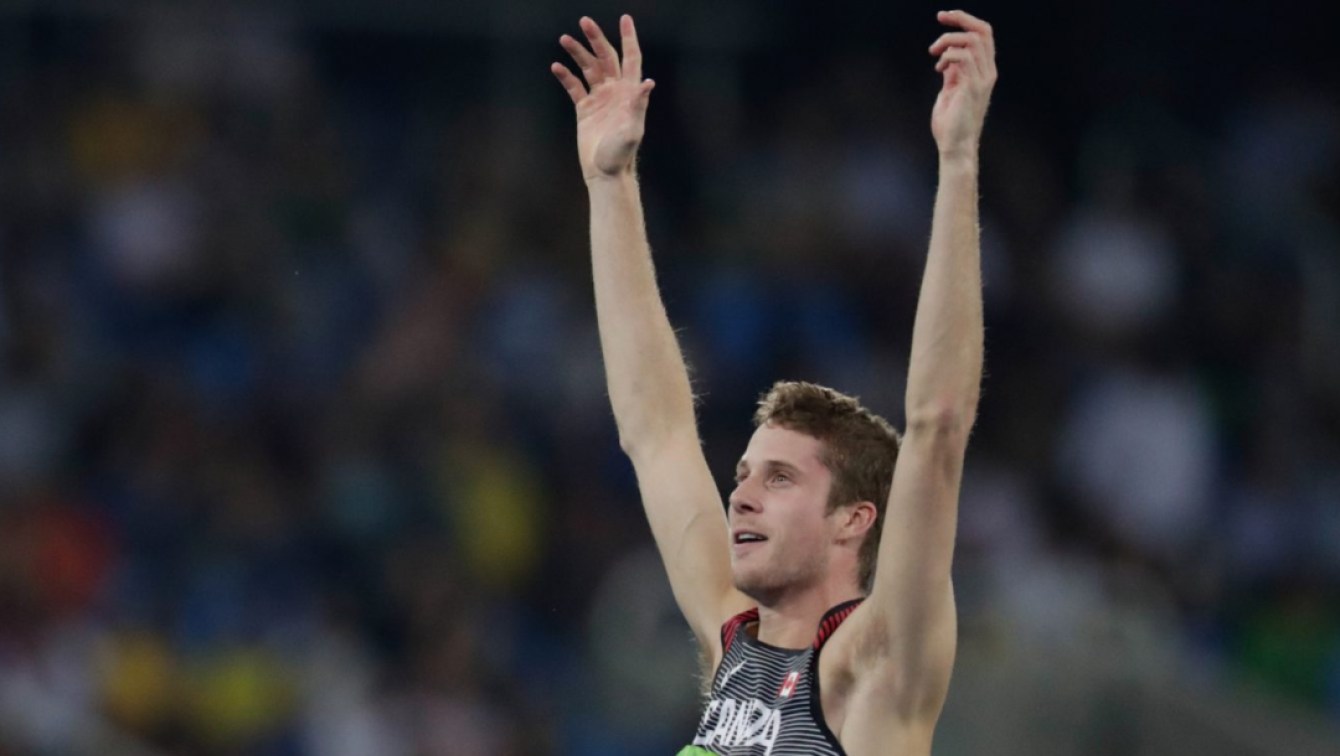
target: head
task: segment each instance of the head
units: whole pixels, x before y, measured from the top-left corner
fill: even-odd
[[[779,382],[761,399],[754,419],[756,429],[737,467],[736,486],[729,499],[729,512],[732,531],[732,566],[736,588],[760,601],[781,591],[825,583],[834,570],[843,571],[860,590],[868,592],[874,573],[883,516],[901,438],[888,422],[861,406],[856,399],[825,387],[803,382]],[[737,542],[737,533],[754,532],[768,539],[760,542]]]

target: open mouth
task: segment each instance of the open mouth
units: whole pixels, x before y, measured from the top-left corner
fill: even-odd
[[[738,545],[740,544],[757,543],[766,541],[767,537],[755,532],[745,531],[738,531],[733,534],[733,543]]]

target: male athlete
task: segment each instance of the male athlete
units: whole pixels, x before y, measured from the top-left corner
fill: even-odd
[[[961,10],[937,14],[948,30],[929,47],[944,80],[930,120],[939,155],[939,179],[928,254],[914,325],[905,403],[907,426],[901,440],[889,425],[837,391],[805,383],[778,383],[760,403],[754,433],[739,463],[725,515],[699,443],[688,373],[657,290],[634,166],[654,81],[642,79],[642,56],[631,17],[620,19],[622,57],[590,18],[579,21],[588,46],[565,34],[559,40],[584,75],[582,80],[558,62],[550,67],[576,106],[579,157],[590,199],[592,256],[598,321],[610,395],[622,446],[634,465],[645,509],[678,603],[716,673],[695,738],[681,754],[929,756],[935,724],[946,696],[956,645],[956,617],[950,575],[962,465],[979,395],[983,347],[977,199],[978,143],[996,74],[991,26]]]

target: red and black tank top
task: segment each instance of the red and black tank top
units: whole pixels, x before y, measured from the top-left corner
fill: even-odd
[[[723,657],[713,679],[711,691],[691,746],[684,753],[707,753],[725,756],[846,756],[844,751],[822,717],[817,663],[822,649],[835,630],[860,603],[859,599],[835,606],[824,615],[812,644],[804,649],[782,649],[757,641],[746,628],[759,619],[755,608],[731,618],[722,628]]]

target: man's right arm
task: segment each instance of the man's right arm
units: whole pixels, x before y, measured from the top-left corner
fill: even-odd
[[[724,510],[701,449],[687,369],[658,292],[634,166],[652,83],[641,81],[641,56],[631,18],[621,20],[624,55],[623,63],[592,20],[584,18],[581,23],[592,50],[566,36],[560,41],[581,69],[590,89],[558,63],[552,68],[577,106],[579,150],[590,201],[592,260],[596,308],[608,387],[622,447],[633,463],[647,516],[680,608],[714,663],[720,656],[719,626],[731,612],[743,609],[748,601],[731,587],[728,532]]]

